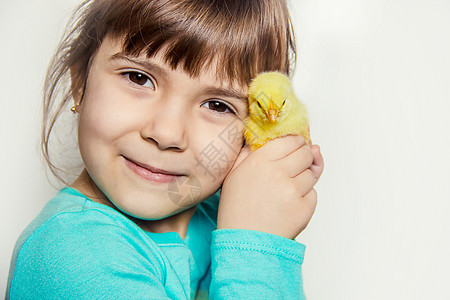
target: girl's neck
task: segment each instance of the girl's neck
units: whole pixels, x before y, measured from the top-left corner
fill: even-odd
[[[195,212],[196,206],[190,208],[169,217],[159,220],[151,221],[138,219],[128,215],[119,210],[101,191],[92,180],[85,168],[80,175],[69,187],[76,189],[91,200],[108,206],[119,212],[135,223],[142,229],[149,232],[159,233],[170,232],[177,232],[183,240],[185,238],[189,222]]]

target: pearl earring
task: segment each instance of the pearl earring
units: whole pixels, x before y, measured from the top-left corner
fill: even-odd
[[[69,109],[71,110],[73,114],[77,113],[77,109],[79,105],[80,104],[76,104]]]

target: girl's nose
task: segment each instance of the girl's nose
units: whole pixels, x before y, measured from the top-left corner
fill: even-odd
[[[187,137],[186,132],[187,116],[186,109],[172,101],[157,101],[165,103],[161,104],[155,104],[150,108],[150,112],[144,126],[142,126],[141,133],[142,138],[157,145],[160,150],[164,150],[171,149],[177,151],[184,151],[187,146]]]

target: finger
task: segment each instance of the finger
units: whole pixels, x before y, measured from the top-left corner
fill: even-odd
[[[309,146],[305,145],[291,153],[285,157],[279,160],[280,166],[283,170],[287,172],[288,176],[292,177],[296,176],[307,169],[310,168],[313,162],[313,154]]]
[[[320,151],[320,147],[317,145],[312,145],[311,148],[312,153],[314,158],[312,164],[310,168],[316,179],[319,179],[321,175],[323,172],[324,166],[324,162],[323,157]]]
[[[317,180],[310,169],[306,169],[306,170],[299,174],[295,177],[293,179],[297,188],[298,194],[303,197],[309,193],[317,182]]]
[[[305,141],[304,137],[300,135],[289,135],[277,138],[276,138],[268,142],[263,146],[254,152],[259,154],[264,155],[270,160],[277,160],[283,158],[304,145]]]

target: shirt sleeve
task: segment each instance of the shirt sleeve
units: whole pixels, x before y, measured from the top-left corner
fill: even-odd
[[[10,292],[10,299],[170,299],[164,288],[164,277],[160,263],[155,254],[149,252],[143,242],[135,238],[133,232],[112,222],[108,222],[93,211],[83,211],[79,212],[68,212],[57,215],[43,225],[26,240],[19,253]]]
[[[305,299],[303,287],[301,268],[304,256],[305,246],[293,240],[268,233],[241,229],[222,229],[213,231],[211,250],[212,257],[210,295],[211,299],[258,299],[262,298],[267,299]]]

